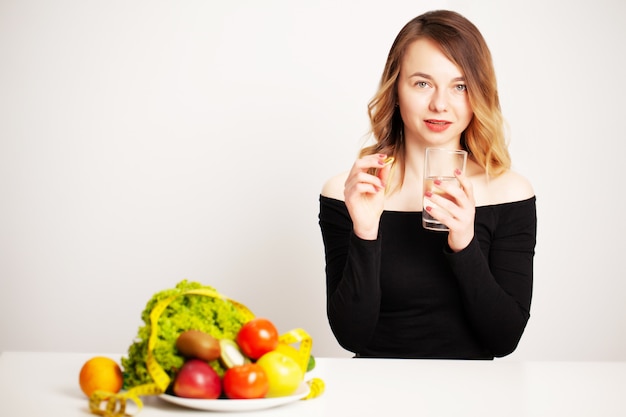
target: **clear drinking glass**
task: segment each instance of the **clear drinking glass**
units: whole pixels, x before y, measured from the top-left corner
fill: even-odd
[[[467,158],[467,152],[463,150],[459,150],[435,148],[427,148],[425,153],[424,176],[424,192],[430,191],[434,194],[439,194],[445,196],[440,189],[434,186],[434,181],[438,180],[444,183],[452,183],[459,185],[454,173],[457,168],[464,174]],[[447,227],[431,216],[429,212],[425,209],[426,206],[439,207],[424,195],[423,201],[422,222],[424,229],[439,231],[448,231]]]

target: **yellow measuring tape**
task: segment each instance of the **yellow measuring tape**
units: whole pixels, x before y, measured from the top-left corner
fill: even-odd
[[[158,363],[154,357],[153,350],[157,342],[158,326],[158,321],[161,315],[172,301],[180,296],[191,295],[205,296],[222,299],[231,302],[243,315],[247,322],[256,316],[244,305],[234,300],[223,296],[216,291],[204,288],[188,290],[160,301],[152,310],[150,314],[151,333],[148,342],[146,365],[148,371],[153,380],[153,383],[136,386],[125,392],[119,393],[114,393],[103,391],[94,391],[89,400],[89,406],[92,413],[106,417],[114,417],[133,416],[127,412],[126,407],[129,400],[135,403],[137,407],[136,415],[144,406],[139,396],[159,395],[165,392],[171,381],[169,376]],[[279,341],[288,345],[298,344],[298,364],[305,374],[309,360],[312,344],[312,337],[302,329],[294,329],[280,336]],[[303,400],[317,397],[322,394],[325,388],[324,382],[318,378],[313,378],[307,382],[311,391]]]
[[[305,375],[306,373],[312,347],[312,339],[308,333],[304,330],[299,328],[290,331],[284,334],[279,337],[279,342],[290,345],[299,344],[298,351],[298,364]],[[325,388],[324,382],[319,378],[313,378],[307,382],[310,389],[308,395],[303,398],[304,400],[314,398],[320,396],[323,392]]]

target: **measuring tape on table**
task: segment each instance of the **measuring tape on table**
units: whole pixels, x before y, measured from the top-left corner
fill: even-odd
[[[146,367],[154,382],[137,386],[125,392],[119,393],[114,393],[103,391],[94,391],[89,400],[89,406],[92,413],[106,417],[121,417],[134,415],[127,412],[126,408],[128,401],[132,401],[137,407],[136,415],[142,410],[143,406],[140,396],[162,395],[170,385],[171,379],[156,360],[153,353],[157,340],[159,318],[172,301],[181,296],[196,295],[218,298],[232,303],[243,315],[246,322],[254,318],[254,314],[243,304],[223,296],[216,291],[204,288],[185,291],[157,303],[150,313],[151,332],[148,341],[148,348],[146,360]],[[290,345],[298,344],[298,350],[297,362],[305,375],[312,346],[312,339],[308,333],[302,329],[295,329],[279,336],[279,342]],[[313,378],[307,382],[310,389],[309,394],[302,399],[307,400],[321,395],[325,388],[324,382],[318,378]]]
[[[308,365],[310,358],[310,354],[312,347],[312,339],[308,333],[304,330],[299,328],[290,331],[284,334],[279,337],[279,342],[290,345],[299,344],[298,350],[298,356],[297,360],[298,364],[302,370],[304,375],[306,374]],[[314,398],[319,396],[323,393],[325,386],[323,380],[317,378],[313,378],[307,382],[310,389],[308,395],[303,398],[305,400]]]

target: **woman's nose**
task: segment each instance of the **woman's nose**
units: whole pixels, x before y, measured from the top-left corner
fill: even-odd
[[[444,112],[447,108],[447,98],[444,91],[440,89],[435,89],[431,98],[430,107],[430,111],[440,112]]]

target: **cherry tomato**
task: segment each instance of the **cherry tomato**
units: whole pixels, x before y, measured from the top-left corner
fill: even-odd
[[[245,355],[252,359],[258,359],[264,354],[273,350],[278,346],[279,335],[277,330],[273,323],[267,319],[257,317],[244,324],[238,333],[236,340],[237,343]]]
[[[264,398],[269,389],[269,382],[266,373],[262,367],[254,363],[250,363],[229,368],[225,373],[223,379],[223,389],[226,396],[231,399],[241,399]]]

